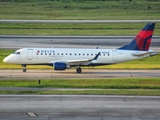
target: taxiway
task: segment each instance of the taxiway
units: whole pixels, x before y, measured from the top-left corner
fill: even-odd
[[[23,73],[21,69],[16,69],[2,70],[1,68],[0,73],[0,79],[42,79],[47,78],[51,79],[56,78],[160,78],[160,70],[114,70],[96,69],[83,69],[83,71],[81,74],[77,74],[75,70],[76,69],[71,69],[63,71],[55,71],[51,69],[49,70],[38,70],[28,69],[26,73]]]
[[[19,119],[28,120],[82,120],[160,120],[160,97],[158,96],[121,96],[99,95],[0,95],[0,119],[3,120],[21,120]]]
[[[118,48],[125,45],[130,43],[132,39],[136,36],[40,36],[16,35],[0,35],[0,48],[12,49],[27,48],[25,47],[29,48],[36,47],[34,48],[40,47],[44,47],[49,48],[53,47],[58,48],[92,48],[92,49],[97,47],[107,49]],[[150,49],[156,51],[156,52],[160,52],[160,41],[159,43],[160,36],[153,36],[153,38]]]

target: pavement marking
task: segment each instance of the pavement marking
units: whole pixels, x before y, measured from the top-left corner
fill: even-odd
[[[28,115],[31,117],[39,117],[33,112],[27,112],[27,116]]]

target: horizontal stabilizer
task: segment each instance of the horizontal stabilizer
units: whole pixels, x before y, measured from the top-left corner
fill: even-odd
[[[145,52],[141,53],[134,53],[131,55],[136,56],[143,56],[147,54],[149,54],[149,52]]]
[[[149,52],[150,57],[154,56],[158,54],[157,52]]]
[[[134,53],[131,55],[136,56],[140,56],[138,57],[143,56],[148,54],[150,57],[157,55],[159,53],[155,52],[140,52],[142,53],[137,52],[139,53]]]

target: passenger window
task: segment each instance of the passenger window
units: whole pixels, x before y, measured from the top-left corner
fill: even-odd
[[[40,54],[43,55],[43,53]]]
[[[51,53],[48,54],[51,55]]]
[[[47,55],[47,53],[44,54]]]

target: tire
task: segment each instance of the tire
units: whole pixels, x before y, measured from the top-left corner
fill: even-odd
[[[23,69],[23,72],[26,72],[26,69]]]
[[[79,69],[76,69],[77,73],[81,73],[82,72],[81,68],[77,68]]]

